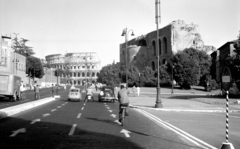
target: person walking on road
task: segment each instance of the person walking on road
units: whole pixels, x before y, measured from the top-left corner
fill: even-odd
[[[39,85],[35,85],[34,89],[35,93],[35,98],[36,100],[40,99],[40,90]]]
[[[135,95],[136,89],[135,84],[132,89],[133,93],[134,97]]]
[[[139,98],[140,92],[140,87],[138,85],[136,89],[137,91],[137,95]]]
[[[51,89],[52,97],[54,97],[55,89],[54,85],[53,83]]]

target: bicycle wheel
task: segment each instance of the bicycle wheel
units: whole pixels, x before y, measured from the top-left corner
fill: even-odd
[[[123,108],[122,111],[121,115],[121,119],[122,127],[124,125],[125,113],[125,108]]]

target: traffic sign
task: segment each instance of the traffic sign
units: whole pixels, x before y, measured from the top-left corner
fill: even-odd
[[[228,67],[226,67],[223,69],[222,76],[222,87],[225,91],[229,90],[231,83],[231,73]]]

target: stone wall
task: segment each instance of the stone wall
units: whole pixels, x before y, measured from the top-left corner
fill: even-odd
[[[217,49],[212,46],[205,46],[200,34],[197,29],[199,27],[194,23],[188,24],[181,20],[177,20],[172,22],[164,27],[159,29],[159,35],[158,39],[159,43],[159,51],[160,65],[162,64],[171,63],[171,59],[172,55],[187,48],[193,47],[194,48],[207,51],[208,53],[212,52]],[[147,66],[151,67],[155,69],[157,65],[157,31],[153,31],[146,34],[147,35],[142,35],[131,40],[127,42],[128,47],[127,50],[127,56],[128,64],[136,66],[140,71]],[[126,43],[122,43],[120,46],[120,62],[125,64],[126,58]]]

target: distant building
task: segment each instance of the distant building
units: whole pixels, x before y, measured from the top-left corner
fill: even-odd
[[[234,43],[238,40],[234,40],[232,41],[226,42],[225,44],[218,48],[216,52],[211,54],[212,59],[215,64],[216,62],[216,66],[213,65],[213,69],[217,70],[216,71],[216,75],[215,73],[216,79],[219,83],[221,80],[221,76],[224,66],[225,68],[225,62],[224,64],[225,59],[229,56],[234,56],[232,55],[237,54],[232,50],[235,50],[234,45]],[[214,77],[214,74],[213,75]]]
[[[11,41],[11,37],[3,36],[1,36],[0,41],[0,72],[11,73],[11,74],[15,74],[21,77],[21,78],[25,85],[26,84],[28,83],[28,80],[26,76],[26,57],[13,51],[13,50],[11,47],[12,42]]]
[[[156,30],[148,33],[145,35],[140,36],[129,41],[127,43],[128,46],[126,51],[126,43],[120,44],[120,63],[126,63],[126,59],[125,54],[127,54],[127,61],[129,65],[132,65],[138,68],[140,72],[147,66],[151,67],[154,71],[157,67],[157,40],[159,41],[159,49],[160,65],[168,63],[171,64],[171,59],[174,54],[187,48],[194,48],[200,50],[207,50],[207,52],[216,49],[211,46],[205,46],[200,34],[198,33],[197,29],[197,25],[192,23],[187,25],[183,20],[178,20],[172,22],[168,25],[160,29],[159,30],[159,35],[158,40]]]
[[[97,77],[98,72],[99,74],[100,68],[100,61],[96,52],[80,52],[78,53],[67,53],[64,55],[59,54],[55,54],[49,55],[45,57],[47,62],[50,66],[51,68],[60,69],[61,69],[66,73],[62,75],[60,77],[60,82],[65,84],[66,83],[70,84],[81,85],[85,82],[91,82],[96,81]]]

